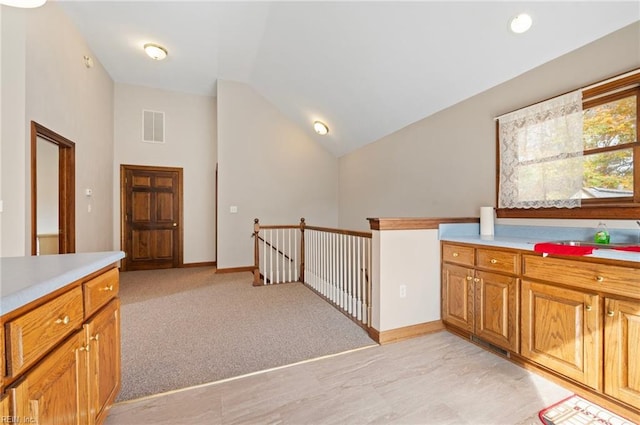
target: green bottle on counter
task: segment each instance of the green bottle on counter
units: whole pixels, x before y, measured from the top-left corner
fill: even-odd
[[[597,230],[594,236],[594,242],[598,244],[609,244],[610,242],[610,235],[605,224],[601,222],[598,225]]]

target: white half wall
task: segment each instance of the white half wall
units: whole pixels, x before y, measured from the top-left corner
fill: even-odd
[[[423,229],[421,230],[393,230],[372,232],[372,243],[374,271],[372,283],[372,327],[381,332],[436,321],[441,319],[440,304],[440,245],[437,229]]]
[[[640,67],[640,21],[526,73],[516,78],[406,127],[375,142],[340,158],[340,205],[339,224],[341,228],[367,229],[366,217],[439,217],[478,216],[480,206],[495,204],[496,143],[495,117],[505,113],[627,71]],[[473,70],[469,70],[469,78],[473,78]]]
[[[183,168],[184,242],[184,264],[216,261],[215,242],[215,172],[217,159],[216,102],[214,97],[194,95],[132,85],[117,83],[115,87],[114,121],[115,149],[113,169],[113,197],[114,213],[113,222],[114,246],[120,247],[120,164]],[[165,113],[165,143],[147,143],[142,141],[142,110],[160,111]]]
[[[253,231],[253,220],[258,217],[263,224],[297,224],[302,216],[309,225],[336,227],[338,214],[338,160],[331,154],[310,138],[262,96],[246,84],[219,80],[217,89],[218,97],[218,158],[219,162],[218,247],[218,268],[244,267],[253,265],[253,241],[250,237]],[[237,207],[237,213],[230,213],[231,206]]]

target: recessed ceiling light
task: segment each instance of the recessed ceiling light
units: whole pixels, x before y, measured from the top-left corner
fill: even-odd
[[[165,48],[159,45],[152,43],[148,43],[143,46],[145,51],[148,56],[155,60],[162,60],[166,58],[168,53]]]
[[[510,27],[511,31],[517,34],[523,33],[527,31],[531,28],[533,22],[531,16],[525,13],[521,13],[515,17],[510,21]]]
[[[326,135],[329,131],[327,125],[322,122],[318,121],[314,121],[313,127],[316,133],[320,135]]]
[[[45,4],[47,0],[0,0],[0,5],[5,5],[14,7],[25,8],[34,8],[39,7]]]

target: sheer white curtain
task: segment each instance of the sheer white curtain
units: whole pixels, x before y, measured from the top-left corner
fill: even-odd
[[[580,206],[580,194],[583,184],[582,154],[583,150],[582,131],[583,120],[582,107],[582,92],[579,90],[499,117],[499,144],[500,166],[498,208],[532,208],[551,207],[572,208]]]

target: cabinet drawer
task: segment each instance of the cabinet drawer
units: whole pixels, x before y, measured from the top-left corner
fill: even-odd
[[[117,268],[114,268],[92,279],[84,284],[84,295],[85,317],[89,317],[101,307],[106,304],[112,299],[117,296],[119,289],[119,273]]]
[[[523,275],[527,277],[549,281],[586,289],[636,298],[640,298],[640,269],[604,264],[554,258],[525,255],[523,263]]]
[[[474,266],[474,248],[472,247],[458,245],[448,244],[442,244],[442,261],[460,264]]]
[[[519,274],[519,257],[518,253],[487,249],[477,249],[476,266],[484,269],[503,272],[513,274]]]
[[[81,287],[77,287],[11,321],[6,324],[7,360],[8,375],[14,377],[36,361],[75,329],[81,328],[83,320],[83,312],[82,291]]]

